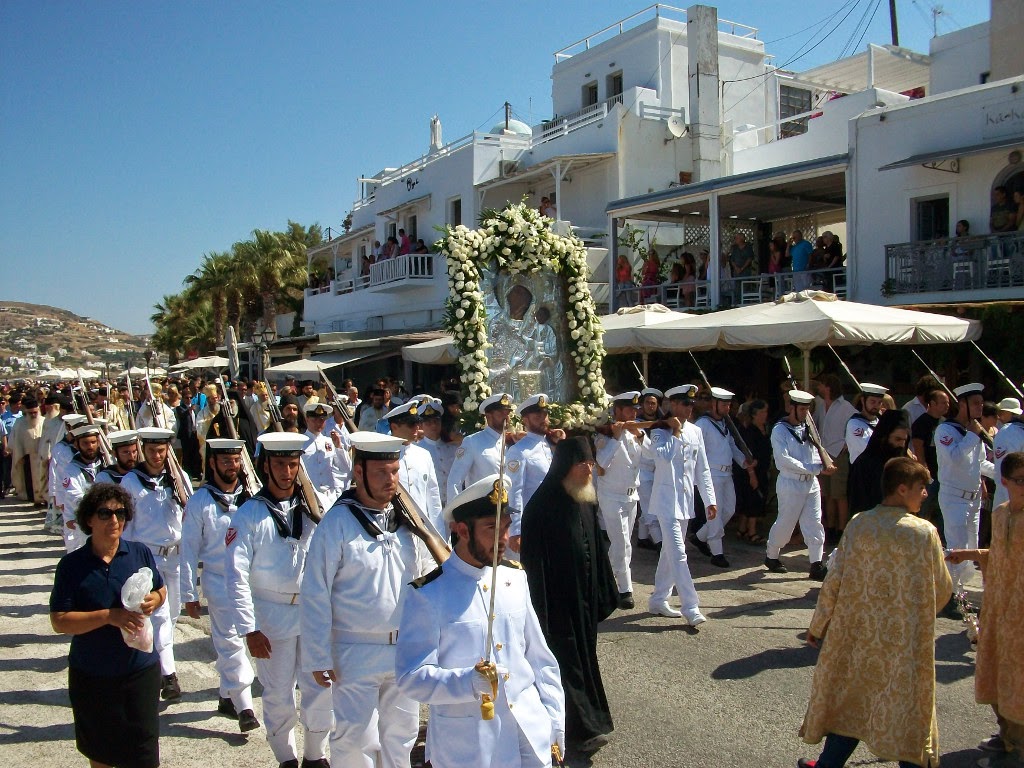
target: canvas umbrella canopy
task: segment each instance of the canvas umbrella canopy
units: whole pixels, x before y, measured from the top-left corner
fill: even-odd
[[[838,300],[834,294],[812,291],[787,294],[774,303],[750,305],[683,319],[636,331],[640,340],[650,348],[668,351],[719,349],[755,349],[793,344],[804,352],[804,388],[809,387],[809,350],[821,345],[912,344],[954,343],[979,338],[982,329],[981,322],[930,313]]]
[[[219,356],[204,356],[182,362],[170,367],[170,371],[200,370],[207,369],[222,369],[228,367],[229,363],[229,359]]]
[[[51,369],[35,376],[34,378],[41,381],[56,381],[62,379],[62,372],[58,369]]]
[[[459,357],[459,353],[452,337],[447,334],[439,338],[407,346],[402,349],[403,358],[415,363],[433,365],[448,365],[456,363]]]
[[[343,364],[341,363],[324,363],[311,359],[302,359],[268,367],[265,369],[265,373],[272,374],[288,374],[297,376],[305,374],[314,375],[318,375],[322,372]]]

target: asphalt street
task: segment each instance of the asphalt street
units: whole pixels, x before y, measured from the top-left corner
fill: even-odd
[[[814,607],[819,584],[807,579],[806,553],[796,549],[783,553],[790,574],[767,574],[761,566],[764,548],[727,539],[726,553],[733,565],[728,571],[714,568],[698,553],[690,552],[691,566],[708,622],[695,631],[679,620],[650,615],[645,610],[656,563],[656,553],[638,549],[633,560],[637,609],[618,612],[602,625],[599,648],[602,672],[616,727],[612,741],[590,759],[570,755],[569,766],[605,768],[624,766],[794,766],[800,756],[815,757],[819,748],[802,743],[797,734],[807,703],[816,652],[802,643]],[[9,499],[0,502],[0,755],[8,765],[86,765],[85,759],[76,752],[66,689],[68,639],[52,633],[46,607],[55,565],[63,551],[61,538],[42,532],[42,512]],[[216,714],[217,684],[207,620],[181,619],[175,643],[184,698],[161,708],[161,749],[163,766],[275,766],[262,729],[244,738],[234,722]],[[973,703],[974,657],[960,623],[940,618],[936,625],[937,700],[943,768],[966,768],[982,757],[975,744],[995,730],[991,710]],[[861,746],[849,764],[886,766]]]

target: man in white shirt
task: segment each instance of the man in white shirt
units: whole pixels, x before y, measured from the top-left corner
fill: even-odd
[[[847,423],[856,412],[856,408],[843,397],[840,379],[834,374],[822,374],[818,379],[818,395],[814,417],[823,445],[837,469],[833,474],[818,476],[824,510],[826,537],[836,541],[845,528],[849,515],[847,488],[850,464],[845,437]]]

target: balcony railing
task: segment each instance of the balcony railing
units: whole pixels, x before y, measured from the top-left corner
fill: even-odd
[[[988,289],[1024,286],[1024,231],[886,245],[886,278],[882,292],[887,295]]]
[[[405,281],[419,281],[432,279],[434,267],[434,256],[429,254],[406,254],[380,261],[370,266],[368,285],[369,288]]]

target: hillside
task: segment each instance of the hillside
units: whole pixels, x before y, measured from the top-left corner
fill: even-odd
[[[75,368],[79,366],[104,371],[104,364],[109,362],[111,369],[122,370],[126,361],[136,364],[143,363],[148,337],[129,334],[109,327],[98,321],[55,307],[11,301],[0,301],[0,376],[16,376],[50,368]]]

